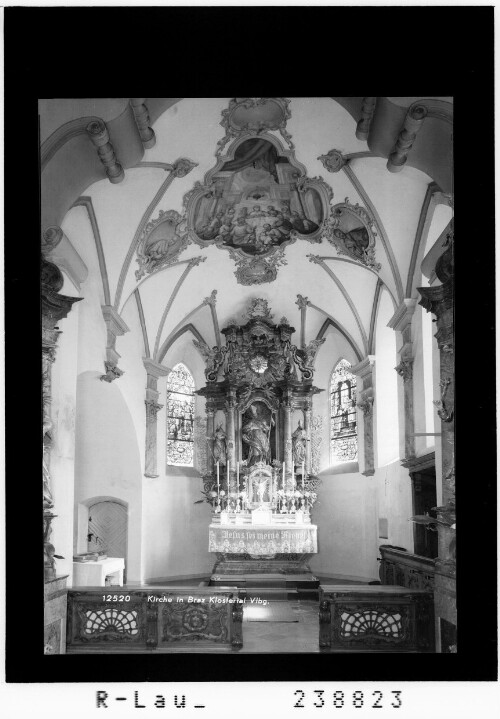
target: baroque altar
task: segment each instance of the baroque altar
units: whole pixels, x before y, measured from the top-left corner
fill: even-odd
[[[275,572],[278,560],[280,572],[308,571],[303,562],[306,556],[317,552],[317,527],[311,521],[311,512],[318,495],[320,480],[311,473],[311,422],[313,396],[322,391],[313,385],[314,361],[322,340],[316,340],[301,349],[292,343],[293,328],[284,317],[275,325],[266,300],[254,299],[245,315],[243,325],[233,319],[221,331],[225,338],[225,345],[212,348],[193,340],[205,359],[207,384],[197,392],[206,398],[208,459],[208,471],[204,478],[204,496],[213,508],[209,531],[209,551],[218,554],[214,572],[230,571],[231,562],[236,562],[240,572],[252,571],[252,562],[264,571],[268,560]]]

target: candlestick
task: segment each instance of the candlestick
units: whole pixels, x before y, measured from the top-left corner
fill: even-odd
[[[302,488],[304,491],[305,485],[305,464],[303,460],[302,465]]]
[[[237,488],[237,492],[239,495],[239,462],[237,462],[236,467]]]
[[[285,491],[286,486],[285,481],[285,462],[283,462],[283,490]]]

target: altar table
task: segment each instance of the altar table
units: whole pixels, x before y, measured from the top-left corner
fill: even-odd
[[[262,556],[280,554],[310,554],[317,553],[317,526],[310,524],[283,527],[278,525],[248,526],[225,526],[210,524],[209,529],[209,552],[214,552],[236,554],[246,554]]]

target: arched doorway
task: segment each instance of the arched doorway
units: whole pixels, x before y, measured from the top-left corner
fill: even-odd
[[[125,558],[124,581],[126,583],[127,561],[127,546],[128,520],[127,507],[121,502],[111,499],[102,499],[89,505],[88,526],[88,551],[104,551],[108,557],[121,557]]]

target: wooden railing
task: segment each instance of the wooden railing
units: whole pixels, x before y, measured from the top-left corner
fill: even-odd
[[[320,585],[319,640],[320,649],[327,651],[350,652],[434,652],[434,612],[433,593],[422,590],[410,590],[402,587],[373,585]]]
[[[242,633],[243,601],[236,587],[184,587],[170,586],[163,588],[157,586],[136,588],[114,587],[75,588],[68,591],[67,643],[67,653],[112,652],[196,652],[238,649],[242,647]]]
[[[406,552],[402,550],[394,548],[388,545],[380,546],[381,561],[379,573],[382,585],[394,585],[406,587],[412,589],[423,589],[429,591],[434,591],[434,585],[435,560]]]

